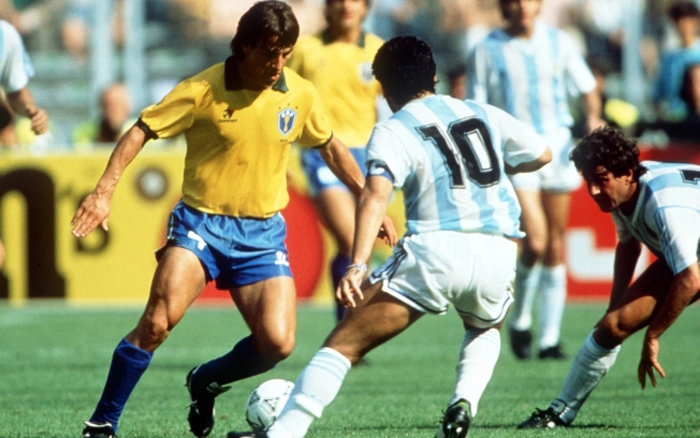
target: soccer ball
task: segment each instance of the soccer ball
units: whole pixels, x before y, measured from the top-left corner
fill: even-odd
[[[251,427],[257,431],[265,431],[276,421],[277,417],[282,410],[288,399],[294,387],[294,383],[283,379],[273,379],[262,383],[251,393],[247,401],[246,414],[246,420]]]

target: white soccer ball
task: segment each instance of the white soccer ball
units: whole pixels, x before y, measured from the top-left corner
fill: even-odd
[[[275,422],[287,401],[294,387],[294,383],[283,379],[273,379],[262,383],[251,393],[247,401],[246,414],[246,420],[251,427],[257,431],[265,431]]]

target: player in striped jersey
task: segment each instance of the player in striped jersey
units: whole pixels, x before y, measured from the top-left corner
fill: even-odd
[[[543,0],[499,0],[506,26],[493,31],[473,50],[468,63],[468,98],[495,105],[521,120],[532,125],[547,141],[553,152],[553,162],[538,172],[514,176],[512,180],[523,210],[522,223],[526,236],[523,241],[517,268],[513,311],[509,324],[512,350],[519,359],[531,358],[532,327],[532,307],[535,295],[539,293],[539,358],[565,358],[559,342],[560,329],[566,296],[566,271],[563,262],[564,234],[570,206],[570,193],[580,185],[580,178],[567,157],[573,143],[570,128],[574,122],[568,104],[568,95],[572,93],[583,98],[584,115],[591,130],[602,125],[600,96],[595,90],[595,80],[573,41],[566,33],[536,20]]]
[[[400,333],[425,314],[444,314],[451,303],[463,320],[465,332],[457,368],[457,384],[436,437],[465,437],[483,391],[491,376],[500,351],[499,328],[512,301],[511,292],[517,248],[513,238],[521,236],[517,198],[506,173],[536,170],[551,160],[551,152],[541,137],[525,124],[497,108],[435,94],[435,65],[430,47],[417,37],[397,37],[384,44],[379,50],[373,63],[373,71],[383,88],[386,99],[395,114],[375,128],[367,148],[367,184],[358,202],[356,228],[350,264],[336,291],[336,299],[349,308],[346,315],[298,378],[288,403],[268,432],[230,433],[229,438],[252,437],[303,437],[311,424],[336,396],[348,370],[369,351]],[[367,266],[376,234],[393,189],[403,190],[407,221],[407,231],[389,258],[366,279]]]
[[[655,371],[663,378],[665,373],[658,360],[659,338],[673,323],[686,307],[700,297],[700,267],[698,263],[700,236],[700,165],[639,161],[639,150],[635,143],[613,128],[605,127],[585,137],[572,153],[572,160],[585,179],[590,195],[602,211],[610,212],[617,229],[618,242],[615,253],[613,285],[608,310],[581,347],[573,362],[560,394],[546,410],[537,410],[519,428],[568,426],[574,420],[583,403],[614,363],[623,342],[634,333],[646,327],[638,370],[638,379],[643,390],[648,376],[653,386],[657,384]],[[643,243],[658,258],[630,285]]]

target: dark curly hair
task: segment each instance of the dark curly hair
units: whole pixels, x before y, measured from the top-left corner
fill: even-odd
[[[257,2],[243,14],[238,24],[237,31],[230,44],[233,57],[239,61],[244,59],[242,46],[255,47],[261,42],[267,42],[272,37],[277,37],[274,48],[280,48],[291,47],[295,45],[300,32],[298,22],[290,6],[285,2],[274,0]]]
[[[674,22],[678,22],[682,18],[686,18],[690,17],[695,18],[700,18],[700,10],[696,4],[692,1],[686,1],[679,1],[671,5],[668,9],[668,15]]]
[[[385,94],[393,99],[399,104],[403,104],[425,92],[435,93],[435,84],[436,66],[430,46],[424,41],[414,36],[399,36],[391,39],[382,45],[378,51],[372,64],[373,73],[381,85]]]
[[[602,166],[617,177],[628,174],[629,170],[633,170],[633,178],[636,182],[647,170],[639,161],[639,149],[635,141],[628,138],[618,129],[609,126],[605,126],[595,130],[583,138],[570,153],[570,158],[586,180],[593,176],[598,166]]]

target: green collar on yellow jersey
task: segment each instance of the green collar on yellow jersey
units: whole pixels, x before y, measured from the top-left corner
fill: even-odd
[[[327,28],[320,33],[323,44],[326,45],[330,44],[334,42],[330,37],[330,34]],[[363,48],[365,47],[365,43],[366,33],[362,31],[359,38],[358,37],[357,45],[358,47]]]
[[[243,82],[238,69],[237,61],[231,56],[226,59],[224,67],[224,72],[225,86],[227,91],[242,90],[243,88]],[[272,87],[273,90],[279,91],[285,93],[289,91],[284,73],[283,71],[279,79]]]

